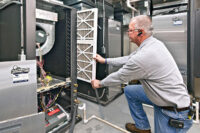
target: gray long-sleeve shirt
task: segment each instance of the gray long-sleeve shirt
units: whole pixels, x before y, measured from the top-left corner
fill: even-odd
[[[100,82],[100,86],[112,86],[127,82],[133,80],[140,80],[149,99],[155,104],[159,106],[174,106],[180,108],[189,106],[190,102],[190,98],[182,77],[178,68],[173,58],[163,43],[152,36],[143,41],[143,42],[137,50],[128,56],[121,57],[115,58],[107,58],[107,64],[117,66],[123,66],[116,72],[112,73]]]

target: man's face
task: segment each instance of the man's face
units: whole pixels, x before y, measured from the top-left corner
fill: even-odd
[[[135,24],[133,22],[129,24],[128,35],[131,42],[137,43],[137,39],[138,35],[137,37],[138,33],[137,29],[135,29]]]

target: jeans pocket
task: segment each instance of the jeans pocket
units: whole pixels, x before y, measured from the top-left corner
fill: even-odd
[[[187,120],[188,118],[188,114],[189,110],[181,111],[182,112],[171,111],[163,109],[162,108],[162,113],[171,118],[182,120]]]
[[[170,111],[165,109],[161,109],[162,113],[168,117],[171,118],[178,119],[178,115],[177,112],[173,111]]]
[[[163,109],[161,110],[163,114],[163,117],[164,115],[167,119],[167,116],[169,120],[170,118],[182,121],[184,121],[184,125],[183,129],[176,129],[179,130],[183,130],[187,131],[192,125],[193,123],[192,119],[190,119],[188,118],[188,114],[189,110],[179,112],[171,111]]]

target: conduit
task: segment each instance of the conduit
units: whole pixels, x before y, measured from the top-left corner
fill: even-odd
[[[132,1],[128,0],[127,1],[127,7],[131,8],[133,11],[134,13],[134,11],[138,12],[138,10],[132,6],[130,2],[136,2],[141,0],[130,0]]]
[[[83,117],[84,121],[83,119],[84,124],[87,124],[90,120],[95,119],[100,121],[118,130],[124,133],[130,133],[130,132],[113,124],[96,116],[94,115],[93,115],[87,119],[86,116],[86,105],[84,102],[83,105],[78,107],[80,110],[83,110]]]

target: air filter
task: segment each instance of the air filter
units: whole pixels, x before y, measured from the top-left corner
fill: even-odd
[[[93,59],[94,56],[96,56],[97,46],[97,18],[98,10],[95,8],[93,9],[78,11],[77,14],[77,73],[78,79],[83,81],[90,82],[91,82],[91,80],[96,78],[96,63]]]

